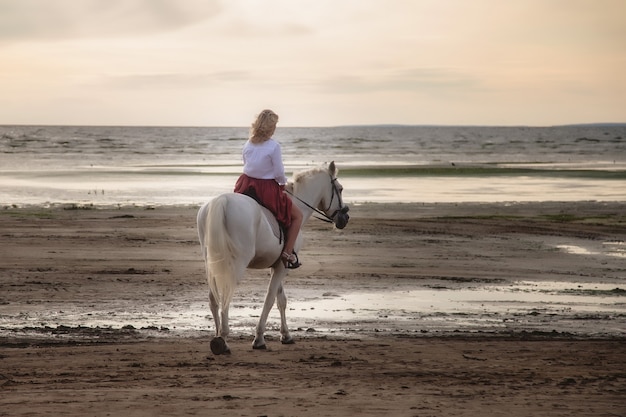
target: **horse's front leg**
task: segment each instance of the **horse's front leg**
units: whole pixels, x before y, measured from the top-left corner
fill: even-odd
[[[280,329],[281,335],[281,343],[286,344],[291,344],[295,343],[289,332],[286,319],[287,298],[281,281],[281,283],[277,292],[277,306],[278,306],[281,318],[281,325]]]
[[[262,312],[256,328],[256,335],[252,345],[253,349],[265,349],[266,347],[264,336],[267,318],[273,306],[277,296],[278,290],[282,285],[282,281],[286,272],[282,264],[281,264],[272,268],[271,277],[266,296]]]

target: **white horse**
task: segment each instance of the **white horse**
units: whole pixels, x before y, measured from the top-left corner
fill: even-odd
[[[294,343],[287,326],[285,313],[287,301],[283,286],[286,269],[280,257],[284,242],[275,233],[272,224],[276,219],[266,217],[265,210],[253,199],[243,194],[227,193],[216,197],[201,207],[197,217],[198,234],[207,272],[210,307],[216,327],[216,337],[212,339],[210,346],[213,354],[231,353],[225,338],[229,335],[229,307],[237,284],[243,279],[246,268],[262,269],[271,267],[271,278],[261,315],[256,328],[256,334],[252,345],[253,349],[266,349],[264,336],[267,317],[276,299],[280,311],[281,323],[280,331],[282,344]],[[349,208],[342,201],[342,187],[336,177],[337,171],[333,161],[326,167],[313,169],[296,174],[285,190],[292,196],[292,200],[303,212],[303,225],[314,212],[322,215],[340,229],[347,225]],[[302,237],[300,233],[295,246],[297,252],[302,245]]]

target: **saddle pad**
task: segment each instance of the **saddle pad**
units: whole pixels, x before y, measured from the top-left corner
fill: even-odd
[[[276,238],[278,239],[281,244],[283,241],[283,232],[280,226],[272,212],[263,206],[259,205],[263,214],[264,214],[268,221]]]

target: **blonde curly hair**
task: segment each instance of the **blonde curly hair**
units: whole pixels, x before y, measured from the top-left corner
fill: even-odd
[[[266,141],[271,138],[274,133],[279,119],[278,115],[271,110],[266,109],[259,114],[256,119],[252,124],[250,131],[250,140],[257,143]]]

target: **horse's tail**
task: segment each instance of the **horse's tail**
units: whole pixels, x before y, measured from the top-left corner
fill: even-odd
[[[205,262],[209,287],[211,292],[222,309],[227,308],[232,299],[237,281],[237,275],[235,269],[235,260],[238,256],[238,248],[228,232],[226,224],[226,217],[228,202],[228,198],[222,195],[215,198],[201,208],[198,214],[198,230],[202,252]]]

